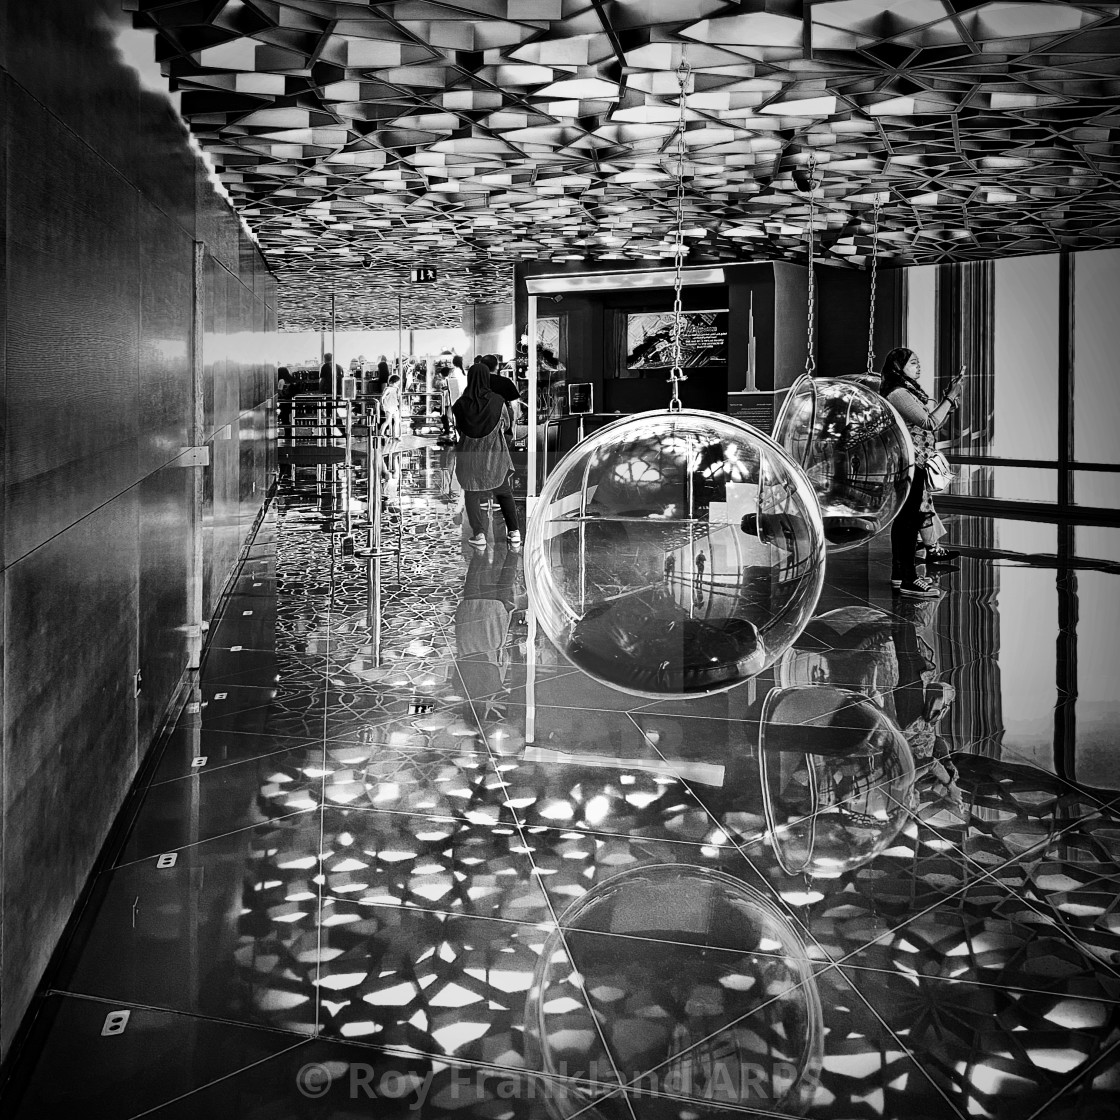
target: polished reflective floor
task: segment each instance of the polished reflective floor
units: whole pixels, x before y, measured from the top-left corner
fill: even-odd
[[[410,440],[388,474],[381,561],[366,558],[365,495],[352,495],[336,469],[304,469],[282,486],[211,632],[196,696],[159,754],[39,1012],[0,1109],[14,1117],[298,1118],[374,1116],[680,1118],[797,1114],[832,1118],[1113,1117],[1120,1114],[1120,752],[1118,531],[965,517],[947,519],[963,554],[937,602],[892,597],[886,540],[830,558],[816,616],[792,649],[760,677],[728,692],[677,700],[615,692],[578,672],[538,633],[525,590],[525,555],[508,546],[497,510],[485,550],[467,545],[446,456],[429,440]]]

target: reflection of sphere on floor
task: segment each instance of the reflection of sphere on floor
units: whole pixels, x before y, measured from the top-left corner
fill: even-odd
[[[886,528],[904,504],[914,470],[914,451],[908,431],[895,410],[877,391],[855,378],[802,378],[792,387],[779,414],[773,437],[806,472],[820,503],[829,551],[838,552],[857,546]]]
[[[804,947],[790,925],[762,895],[727,875],[690,865],[660,864],[628,870],[597,885],[569,908],[542,951],[526,1004],[526,1056],[550,1079],[546,1084],[549,1113],[562,1120],[579,1114],[597,1120],[639,1116],[646,1120],[724,1116],[726,1107],[797,1112],[812,1098],[822,1053],[822,1020],[819,996]]]
[[[731,418],[698,411],[662,411],[628,417],[595,432],[565,456],[550,475],[530,516],[526,545],[527,589],[542,630],[574,664],[611,687],[650,696],[683,695],[724,690],[758,674],[783,654],[811,616],[823,583],[824,541],[819,508],[805,475],[776,444],[754,429]]]
[[[779,864],[786,873],[833,877],[868,863],[890,845],[907,820],[916,776],[910,745],[886,713],[863,694],[826,684],[773,689],[764,700],[760,726],[759,761],[769,840]]]
[[[793,645],[782,657],[776,669],[776,681],[781,686],[829,684],[862,692],[880,701],[898,685],[899,671],[893,636],[895,622],[883,611],[867,606],[854,605],[833,610],[813,618]]]

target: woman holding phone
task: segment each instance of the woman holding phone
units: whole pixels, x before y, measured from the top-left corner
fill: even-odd
[[[941,401],[931,409],[930,398],[919,385],[920,361],[915,353],[900,346],[887,355],[882,371],[881,392],[894,407],[908,427],[914,445],[916,467],[908,498],[892,524],[892,584],[905,597],[929,599],[940,597],[940,587],[925,575],[918,575],[915,556],[920,532],[928,516],[933,516],[932,495],[927,491],[925,465],[928,456],[936,450],[935,434],[958,406],[965,368],[961,367]]]

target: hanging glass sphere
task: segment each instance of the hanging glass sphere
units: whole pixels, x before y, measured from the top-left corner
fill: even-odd
[[[526,542],[527,586],[536,617],[548,637],[578,668],[613,688],[650,697],[681,696],[725,690],[758,674],[781,656],[811,617],[823,584],[825,553],[820,509],[806,477],[786,453],[765,435],[737,420],[703,411],[649,412],[625,418],[595,432],[566,455],[549,476],[530,516]]]
[[[820,503],[828,549],[832,552],[841,552],[866,542],[889,525],[906,500],[914,468],[914,452],[909,432],[892,406],[859,376],[850,378],[801,377],[790,390],[777,419],[773,437],[805,471]]]
[[[763,702],[758,756],[768,839],[783,872],[832,878],[869,862],[891,844],[906,822],[913,797],[915,770],[911,747],[887,714],[873,701],[861,693],[825,684],[772,689]]]
[[[806,949],[789,923],[764,896],[734,878],[709,869],[679,864],[656,864],[631,869],[601,882],[565,911],[542,950],[526,1003],[526,1057],[547,1079],[547,1108],[556,1120],[582,1116],[593,1120],[713,1118],[764,1107],[768,1113],[797,1114],[812,1100],[824,1050],[821,1002]]]

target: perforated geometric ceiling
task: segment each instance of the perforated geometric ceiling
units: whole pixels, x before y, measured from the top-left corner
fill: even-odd
[[[886,264],[927,263],[1120,244],[1120,3],[921,0],[464,0],[367,3],[321,0],[125,0],[138,26],[156,28],[158,56],[187,119],[279,276],[282,327],[302,330],[322,322],[325,292],[336,291],[339,327],[396,327],[397,293],[409,294],[408,271],[417,264],[436,267],[441,278],[412,313],[414,326],[458,325],[461,302],[509,300],[510,263],[519,260],[671,259],[679,62],[686,59],[694,74],[687,102],[686,219],[690,263],[805,257],[808,209],[790,174],[814,155],[819,181],[815,230],[821,255],[860,266],[868,260],[873,200],[882,199],[880,261]]]

